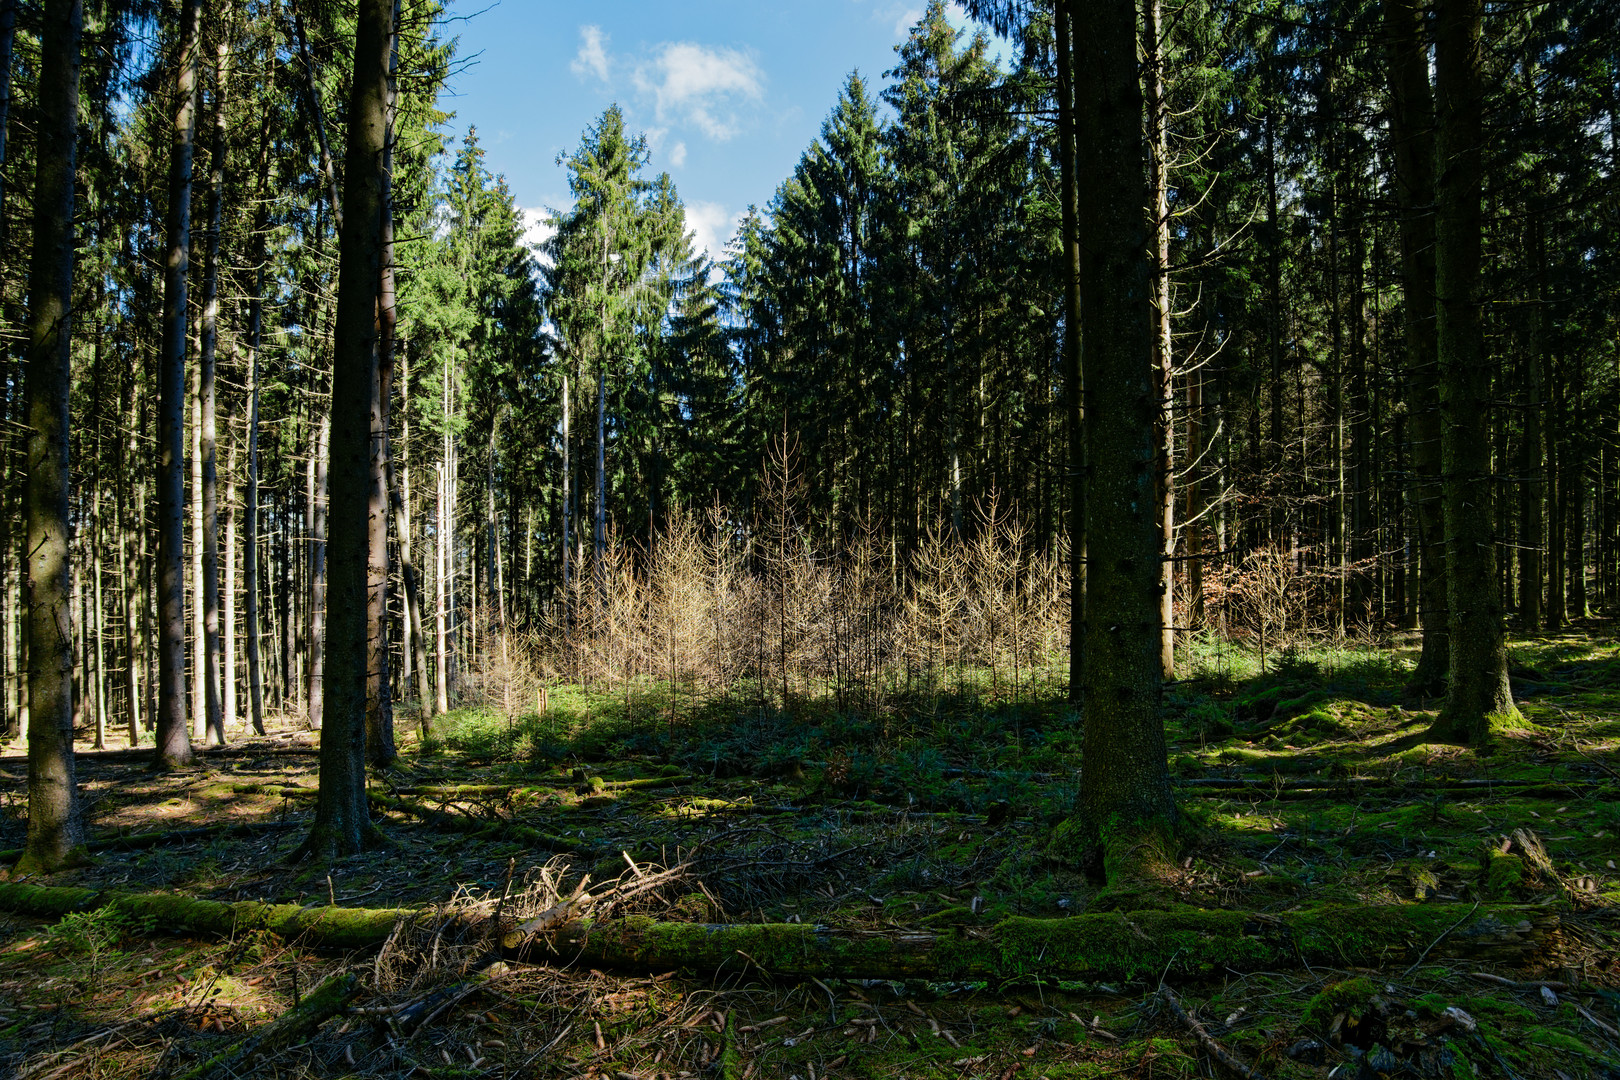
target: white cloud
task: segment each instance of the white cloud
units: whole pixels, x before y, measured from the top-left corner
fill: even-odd
[[[543,207],[519,209],[520,218],[524,226],[523,243],[532,247],[543,244],[556,234],[556,228],[547,221],[551,213]],[[547,256],[537,253],[536,258],[541,265],[549,267],[552,260]]]
[[[712,139],[723,142],[739,133],[742,124],[741,107],[762,100],[765,77],[750,56],[740,50],[712,48],[688,42],[671,42],[658,47],[652,59],[639,66],[635,74],[636,88],[654,98],[656,116],[661,123],[673,119],[694,125]]]
[[[670,151],[670,159],[672,167],[676,168],[680,168],[684,166],[687,156],[687,148],[684,141],[679,141],[674,144]]]
[[[693,236],[694,247],[700,251],[706,251],[711,259],[720,260],[726,257],[726,246],[732,238],[743,217],[742,213],[728,210],[724,205],[712,202],[696,201],[685,204],[685,221],[686,231]]]
[[[895,16],[893,26],[893,32],[896,37],[904,39],[909,35],[911,28],[919,22],[925,12],[919,8],[902,8]]]
[[[590,75],[606,83],[609,79],[609,62],[605,47],[605,36],[598,25],[582,25],[580,29],[581,45],[575,58],[570,65],[571,71],[577,76],[583,78]]]

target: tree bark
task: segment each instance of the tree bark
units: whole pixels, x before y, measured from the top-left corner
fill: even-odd
[[[1493,529],[1491,455],[1487,437],[1493,371],[1482,328],[1482,157],[1484,85],[1482,55],[1482,0],[1446,0],[1441,4],[1435,57],[1439,102],[1436,254],[1442,434],[1443,494],[1450,618],[1449,694],[1431,735],[1479,744],[1496,731],[1521,721],[1510,692]]]
[[[1083,428],[1083,382],[1081,362],[1081,260],[1078,229],[1078,195],[1075,135],[1074,64],[1074,0],[1056,0],[1056,43],[1061,202],[1064,297],[1063,373],[1068,451],[1069,546],[1068,557],[1070,588],[1068,701],[1077,705],[1083,701],[1085,645],[1086,528],[1085,435]],[[565,523],[565,590],[566,594],[566,527]]]
[[[210,152],[210,180],[204,266],[199,369],[200,429],[199,438],[200,508],[202,532],[200,602],[202,606],[203,639],[197,646],[202,658],[203,704],[206,709],[203,739],[215,745],[225,744],[221,691],[219,531],[217,448],[216,362],[218,335],[220,248],[227,138],[227,91],[230,57],[229,30],[229,3],[221,8],[220,40],[216,46],[213,137]]]
[[[57,0],[43,5],[33,255],[30,269],[26,382],[28,424],[24,510],[29,702],[27,841],[17,873],[51,873],[84,861],[84,827],[78,799],[73,751],[72,702],[74,658],[71,605],[69,436],[74,248],[73,223],[83,11],[81,0]]]
[[[370,480],[370,406],[374,400],[387,181],[384,164],[390,44],[393,20],[393,0],[360,0],[354,57],[353,89],[349,105],[333,371],[330,448],[331,534],[328,574],[330,613],[326,630],[325,686],[321,744],[320,784],[314,828],[301,854],[323,859],[355,854],[378,837],[369,820],[365,789],[365,723],[367,692],[367,646],[368,488]]]
[[[309,527],[308,656],[306,701],[310,728],[318,730],[324,722],[324,688],[325,640],[327,633],[329,574],[328,562],[329,452],[332,418],[330,414],[311,426],[311,454],[307,488],[307,519]]]
[[[1174,365],[1171,314],[1168,189],[1168,110],[1164,87],[1163,29],[1160,16],[1160,0],[1144,0],[1144,82],[1148,90],[1148,157],[1150,201],[1147,205],[1153,224],[1153,297],[1156,417],[1155,479],[1160,551],[1159,619],[1161,672],[1164,678],[1174,678],[1175,617],[1174,613],[1175,545],[1175,460]]]
[[[1161,678],[1159,588],[1161,580],[1154,483],[1156,405],[1151,317],[1152,283],[1144,209],[1148,204],[1142,93],[1138,79],[1136,17],[1133,0],[1097,0],[1076,10],[1076,39],[1087,51],[1077,68],[1078,185],[1088,193],[1080,220],[1086,293],[1083,329],[1089,550],[1100,554],[1088,563],[1084,751],[1076,854],[1091,873],[1100,872],[1104,826],[1133,830],[1174,819],[1160,706]]]
[[[187,324],[187,279],[189,267],[191,190],[195,127],[197,56],[200,40],[200,0],[184,0],[176,79],[177,108],[172,128],[164,281],[163,339],[159,367],[158,509],[159,523],[158,577],[159,675],[155,767],[162,769],[190,765],[192,757],[185,696],[185,633],[183,483],[183,417]]]
[[[397,322],[394,267],[394,223],[391,205],[394,127],[396,112],[400,0],[394,0],[389,58],[381,220],[381,258],[378,307],[379,329],[371,398],[368,490],[368,554],[367,611],[368,637],[366,736],[367,757],[372,765],[384,769],[397,758],[389,672],[388,593],[390,570],[388,542],[389,509],[388,461],[389,457],[389,412],[391,404]]]
[[[259,604],[260,590],[259,550],[260,537],[259,454],[259,375],[267,254],[270,123],[268,112],[261,128],[256,191],[261,210],[257,213],[251,249],[254,286],[249,302],[246,364],[248,376],[247,429],[247,472],[243,510],[244,554],[244,618],[251,723],[255,734],[264,735],[264,695]]]
[[[1449,667],[1447,597],[1443,516],[1439,493],[1441,432],[1438,404],[1438,357],[1436,344],[1434,103],[1429,78],[1428,53],[1422,35],[1423,17],[1418,0],[1388,0],[1385,10],[1389,38],[1390,124],[1395,153],[1396,194],[1400,211],[1400,236],[1404,293],[1407,382],[1418,546],[1418,595],[1421,618],[1421,654],[1407,687],[1426,697],[1442,692]]]

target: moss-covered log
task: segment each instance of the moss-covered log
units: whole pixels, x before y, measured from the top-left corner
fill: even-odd
[[[257,1054],[269,1055],[283,1048],[304,1042],[328,1019],[342,1010],[359,991],[358,978],[350,972],[329,977],[322,982],[291,1011],[254,1030],[225,1049],[177,1076],[174,1080],[202,1080],[225,1069],[232,1075],[243,1075],[243,1067],[252,1065],[250,1059]]]
[[[1414,960],[1428,947],[1430,959],[1463,958],[1481,962],[1521,963],[1548,943],[1560,920],[1554,912],[1522,906],[1471,909],[1466,905],[1411,905],[1327,908],[1275,916],[1195,909],[1088,914],[1059,919],[1011,918],[983,930],[966,928],[938,931],[853,931],[803,924],[702,924],[661,922],[643,916],[605,922],[577,921],[564,926],[554,939],[506,940],[512,955],[522,959],[556,958],[642,970],[682,967],[703,970],[755,968],[786,976],[994,980],[1033,975],[1106,981],[1169,978],[1185,980],[1217,975],[1227,970],[1291,969],[1304,963],[1348,967],[1381,967]]]
[[[1196,909],[1087,914],[1058,919],[1012,918],[983,929],[961,927],[941,930],[858,931],[803,924],[709,924],[662,922],[642,916],[608,921],[572,920],[553,932],[526,936],[512,929],[502,941],[509,958],[533,962],[557,959],[643,970],[753,968],[784,976],[875,978],[1000,979],[1032,975],[1110,981],[1150,978],[1196,979],[1230,970],[1291,969],[1303,963],[1345,967],[1382,967],[1421,958],[1520,964],[1550,944],[1560,925],[1559,914],[1540,907],[1405,904],[1384,906],[1329,907],[1274,916]],[[46,919],[112,905],[167,932],[224,935],[262,928],[315,947],[357,949],[382,944],[399,920],[433,918],[433,911],[409,909],[358,909],[197,900],[170,894],[143,894],[0,883],[0,910]]]
[[[252,901],[223,902],[197,899],[177,894],[132,893],[76,887],[48,887],[22,883],[0,883],[0,910],[49,920],[111,906],[139,921],[150,920],[154,927],[166,933],[227,936],[261,928],[312,947],[339,949],[361,949],[382,943],[399,920],[431,917],[428,912],[417,909],[361,909],[338,907],[302,907],[292,904],[270,904]]]

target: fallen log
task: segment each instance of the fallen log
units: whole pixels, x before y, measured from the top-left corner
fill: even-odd
[[[136,926],[149,919],[154,928],[168,934],[229,936],[257,929],[268,930],[287,940],[297,940],[312,947],[347,950],[365,948],[383,943],[400,919],[426,919],[433,916],[429,910],[409,908],[359,909],[330,906],[314,907],[246,901],[228,902],[204,900],[175,894],[127,892],[76,887],[53,887],[22,883],[0,883],[0,910],[50,920],[111,906],[128,915]]]
[[[233,1075],[243,1075],[243,1067],[251,1067],[251,1057],[258,1054],[270,1055],[286,1047],[307,1041],[324,1022],[342,1010],[359,991],[358,979],[351,972],[330,977],[321,983],[293,1009],[272,1021],[255,1029],[220,1052],[175,1077],[174,1080],[201,1080],[221,1070],[227,1070]]]
[[[1059,919],[1011,918],[985,930],[963,927],[938,930],[859,931],[804,924],[705,924],[661,922],[646,917],[570,922],[553,936],[507,936],[503,943],[513,959],[579,961],[606,966],[656,970],[680,967],[711,971],[744,965],[792,977],[911,978],[994,980],[1033,975],[1107,981],[1155,978],[1197,979],[1230,970],[1247,971],[1315,964],[1343,967],[1381,967],[1413,958],[1433,942],[1432,957],[1520,963],[1547,945],[1561,922],[1556,912],[1525,906],[1499,906],[1464,915],[1469,905],[1403,905],[1332,908],[1273,915],[1194,909],[1085,914]]]
[[[987,928],[959,927],[930,930],[860,931],[794,923],[724,924],[665,922],[642,916],[603,920],[578,919],[528,935],[515,925],[501,938],[505,958],[526,962],[575,962],[654,971],[682,968],[709,971],[745,966],[788,977],[995,980],[1036,975],[1104,981],[1147,979],[1193,980],[1223,973],[1315,965],[1382,968],[1421,956],[1504,964],[1522,963],[1551,943],[1562,922],[1556,911],[1527,905],[1399,904],[1384,906],[1328,907],[1275,915],[1195,909],[1084,914],[1056,919],[1014,917]],[[382,945],[399,921],[443,917],[430,909],[359,909],[198,900],[171,894],[141,894],[0,883],[0,910],[49,919],[113,904],[166,933],[226,935],[261,928],[314,947],[350,950]],[[471,910],[459,918],[474,932],[487,915]]]

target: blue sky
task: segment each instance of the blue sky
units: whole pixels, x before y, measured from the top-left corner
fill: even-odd
[[[859,70],[876,93],[897,58],[894,49],[921,14],[927,0],[689,0],[685,3],[603,0],[590,4],[521,0],[455,0],[445,33],[460,36],[460,63],[440,106],[457,113],[450,127],[457,143],[469,124],[476,125],[491,171],[502,174],[531,221],[569,204],[566,174],[555,158],[577,146],[584,131],[614,101],[624,109],[631,130],[647,134],[652,151],[649,174],[668,170],[687,207],[689,231],[717,257],[749,203],[764,206],[818,132],[849,72]],[[952,13],[957,26],[968,25],[958,10]]]

